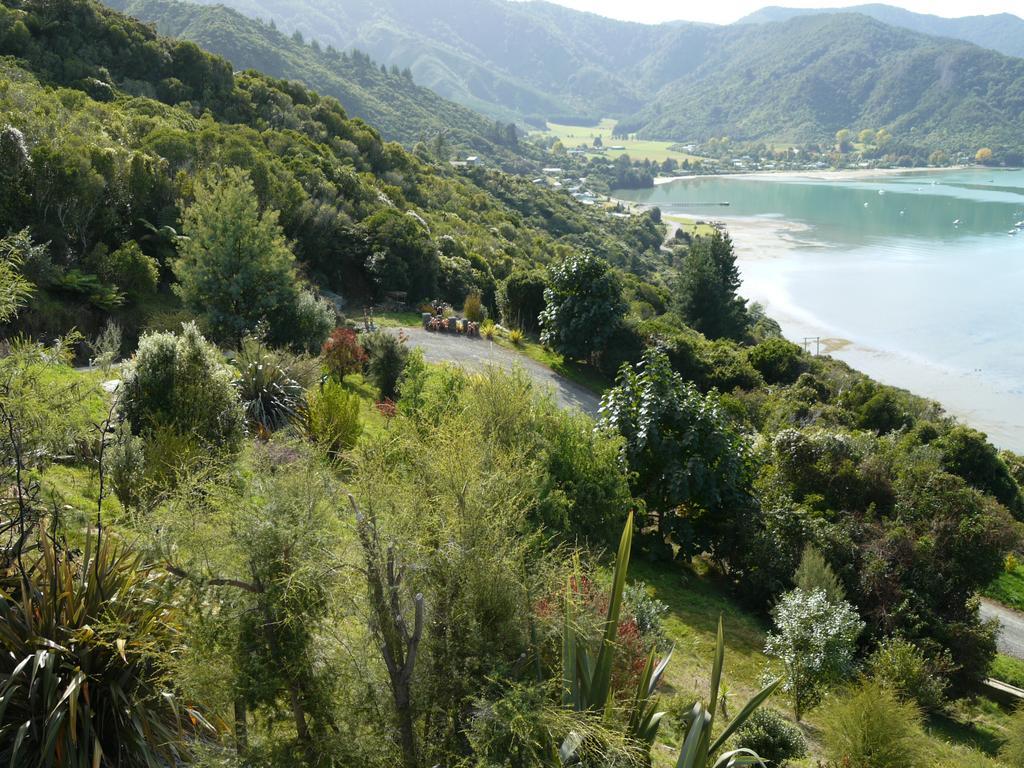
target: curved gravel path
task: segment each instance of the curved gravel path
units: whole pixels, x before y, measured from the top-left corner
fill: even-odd
[[[600,399],[587,389],[555,373],[545,366],[523,355],[482,338],[472,338],[444,333],[430,332],[418,327],[401,329],[389,328],[390,332],[404,331],[408,338],[409,345],[423,350],[425,358],[432,363],[452,363],[477,372],[490,364],[508,370],[519,367],[541,386],[553,390],[556,401],[562,408],[575,408],[593,416],[597,414]]]
[[[982,599],[979,613],[984,620],[996,619],[1000,625],[1000,629],[997,639],[997,647],[1000,652],[1024,660],[1024,615],[1007,607],[989,600]]]

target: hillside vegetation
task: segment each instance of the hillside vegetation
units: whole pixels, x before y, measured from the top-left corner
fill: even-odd
[[[338,51],[309,44],[223,6],[203,6],[168,0],[132,0],[107,4],[153,25],[163,34],[190,40],[231,62],[236,70],[252,69],[274,77],[301,82],[323,95],[337,98],[349,115],[364,119],[381,132],[383,138],[411,146],[421,141],[436,141],[439,134],[450,148],[481,155],[512,170],[524,164],[522,156],[530,147],[519,145],[514,128],[486,119],[471,110],[439,97],[433,90],[414,84],[410,70],[382,68],[363,53]]]
[[[0,762],[15,766],[223,766],[412,768],[726,766],[736,754],[792,764],[916,768],[1020,765],[1024,718],[976,695],[996,659],[995,627],[979,619],[977,594],[1019,558],[1024,462],[929,403],[785,341],[773,320],[739,296],[740,276],[728,235],[688,229],[668,243],[658,209],[634,215],[578,205],[571,196],[489,168],[455,168],[422,144],[409,151],[313,89],[231,66],[229,62],[88,0],[7,0],[0,10]],[[562,409],[525,374],[428,365],[399,329],[371,330],[361,308],[392,308],[388,323],[446,319],[450,341],[485,355],[492,340],[540,357],[603,394],[598,418]]]
[[[411,68],[416,81],[455,101],[506,120],[512,115],[542,128],[544,122],[580,124],[605,117],[618,118],[620,130],[648,139],[699,142],[722,136],[743,140],[831,144],[838,129],[887,131],[911,154],[973,155],[981,147],[993,148],[997,162],[1020,162],[1024,124],[1024,62],[965,42],[928,36],[857,14],[798,15],[776,23],[715,26],[692,24],[645,25],[620,22],[546,3],[466,0],[439,5],[402,0],[231,0],[228,4],[253,18],[272,19],[283,29],[343,49],[357,46],[385,64]]]

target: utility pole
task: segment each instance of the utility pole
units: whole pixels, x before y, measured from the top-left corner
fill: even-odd
[[[803,345],[804,351],[809,353],[811,341],[815,346],[815,350],[814,355],[817,356],[820,354],[820,336],[813,337],[803,337]]]

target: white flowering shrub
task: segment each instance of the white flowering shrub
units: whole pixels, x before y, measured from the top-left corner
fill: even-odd
[[[806,591],[798,588],[784,595],[772,613],[777,630],[768,636],[765,649],[767,654],[780,660],[784,668],[783,689],[792,696],[796,718],[800,719],[806,710],[817,703],[827,688],[849,676],[854,666],[855,641],[865,626],[854,609],[847,601],[831,601],[822,588]]]

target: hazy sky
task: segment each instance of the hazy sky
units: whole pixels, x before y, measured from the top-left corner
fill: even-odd
[[[719,23],[730,23],[751,12],[767,5],[776,5],[788,7],[840,7],[860,4],[872,0],[550,0],[561,5],[614,18],[652,23],[679,19]],[[1024,0],[895,0],[890,3],[913,11],[951,17],[969,15],[1008,12],[1024,17]]]

